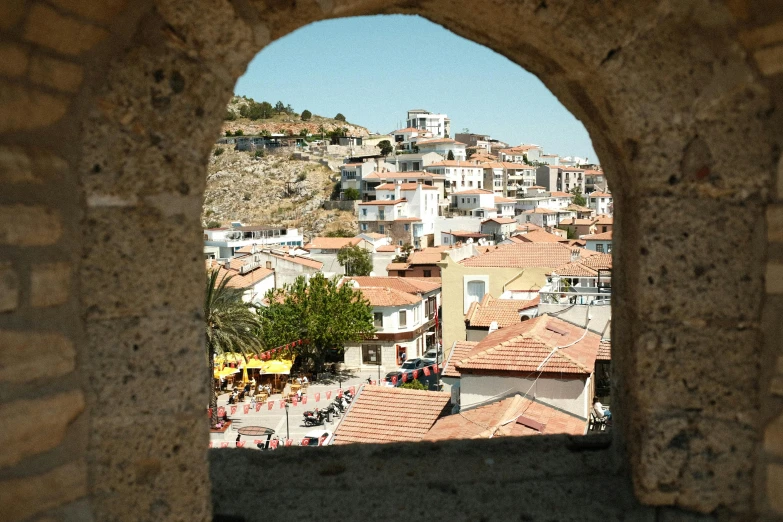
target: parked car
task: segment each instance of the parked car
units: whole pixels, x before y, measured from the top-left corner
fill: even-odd
[[[403,385],[402,375],[406,374],[406,382],[409,382],[413,380],[413,374],[414,370],[419,370],[418,375],[418,380],[423,383],[429,385],[430,377],[424,375],[422,369],[422,368],[433,365],[435,361],[422,358],[416,358],[405,361],[402,365],[400,371],[389,372],[386,376],[386,381],[391,382],[393,377],[397,376],[397,386]]]
[[[303,438],[300,442],[300,446],[317,446],[321,445],[325,446],[330,444],[333,437],[333,433],[329,431],[321,429],[315,429],[317,430],[312,430],[306,433]],[[326,437],[322,444],[320,441],[322,437]]]

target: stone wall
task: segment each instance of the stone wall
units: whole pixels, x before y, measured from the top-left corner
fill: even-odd
[[[200,349],[203,272],[200,218],[207,158],[235,82],[253,56],[268,43],[312,21],[334,17],[384,13],[420,14],[500,53],[537,75],[588,129],[615,194],[614,389],[617,429],[610,448],[586,456],[563,448],[563,440],[471,441],[443,446],[443,454],[429,445],[359,449],[331,448],[301,462],[299,452],[269,456],[238,451],[213,454],[216,502],[220,510],[232,499],[238,511],[253,505],[253,496],[238,504],[232,488],[247,481],[228,480],[223,469],[256,477],[259,464],[297,491],[302,480],[314,482],[369,464],[381,466],[368,480],[384,491],[406,492],[414,460],[437,506],[467,515],[489,498],[499,507],[523,496],[561,505],[593,497],[597,476],[624,501],[587,506],[603,518],[638,505],[622,491],[629,484],[641,504],[679,507],[733,518],[783,515],[783,355],[780,344],[783,309],[783,169],[779,156],[783,134],[783,16],[779,1],[759,0],[606,3],[499,1],[478,10],[468,0],[347,0],[284,2],[149,0],[6,0],[0,4],[0,409],[6,421],[0,437],[0,499],[4,520],[209,520],[210,513],[204,356]],[[274,502],[263,506],[283,520],[302,513],[296,503]],[[352,518],[366,505],[339,503],[323,519]],[[459,475],[430,472],[442,464],[492,488],[462,488]],[[660,520],[679,517],[662,510]]]

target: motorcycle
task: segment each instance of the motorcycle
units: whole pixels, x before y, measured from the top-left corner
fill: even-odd
[[[324,415],[322,411],[317,409],[314,411],[308,411],[303,414],[305,426],[313,426],[322,425],[324,421]]]

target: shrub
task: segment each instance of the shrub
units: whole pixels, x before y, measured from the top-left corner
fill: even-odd
[[[266,157],[265,156],[266,154],[264,150],[262,149],[258,150],[256,150],[253,155],[253,157],[258,158]]]
[[[233,136],[232,132],[230,130],[226,130],[225,133],[225,137],[229,137]]]
[[[213,152],[213,156],[217,157],[224,153],[224,149],[219,147],[220,148],[216,148]]]
[[[243,130],[239,129],[234,132],[234,136],[244,136],[244,134]]]
[[[307,178],[307,174],[303,172],[301,173],[299,173],[297,177],[297,181],[300,182],[305,181]]]
[[[356,200],[360,199],[361,196],[360,191],[354,188],[349,188],[345,190],[343,195],[346,200]]]
[[[414,380],[409,382],[404,383],[400,386],[401,388],[417,390],[425,390],[429,389],[422,383],[417,379]]]
[[[236,120],[236,115],[233,111],[229,110],[228,109],[224,117],[225,122],[226,121],[232,121]]]
[[[210,221],[206,223],[206,228],[209,229],[216,228],[220,228],[221,224],[220,222],[213,220]]]
[[[243,199],[245,201],[250,201],[251,197],[251,194],[246,192],[245,194],[244,192]]]
[[[311,119],[312,115],[312,113],[308,110],[304,110],[301,115],[301,120],[303,121],[307,121]]]

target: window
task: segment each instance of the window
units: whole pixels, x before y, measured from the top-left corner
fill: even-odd
[[[383,314],[380,312],[374,312],[374,326],[377,328],[382,328],[383,326]]]
[[[401,240],[399,240],[398,243],[399,246],[403,246],[403,241]]]
[[[399,327],[406,327],[407,325],[407,313],[404,309],[399,312]]]
[[[379,209],[379,220],[384,220],[385,218],[385,212],[382,208],[380,211]]]
[[[379,233],[383,234],[384,232],[385,234],[385,226],[383,225],[379,225]]]
[[[381,365],[381,347],[377,345],[362,345],[362,360],[363,364]]]
[[[466,301],[467,307],[471,303],[480,301],[486,293],[486,282],[482,280],[472,280],[467,283]]]
[[[607,226],[602,226],[602,232],[607,232]]]
[[[272,262],[270,261],[266,261],[266,269],[272,270]]]
[[[596,251],[602,253],[604,252],[604,245],[599,243],[597,244],[596,245]]]
[[[463,203],[465,203],[465,198],[463,198],[465,197],[461,198],[461,203],[465,204]]]
[[[608,243],[607,246],[607,253],[611,253],[612,251],[612,247],[611,243]]]
[[[430,270],[425,270],[423,271],[424,277],[431,277],[432,271]]]
[[[362,210],[362,216],[366,217],[367,215],[367,209],[365,208],[363,209]]]
[[[361,225],[361,229],[362,231],[366,231],[368,230],[368,226],[367,223],[362,223]]]
[[[404,224],[404,229],[407,233],[410,229],[410,225],[408,224]]]

